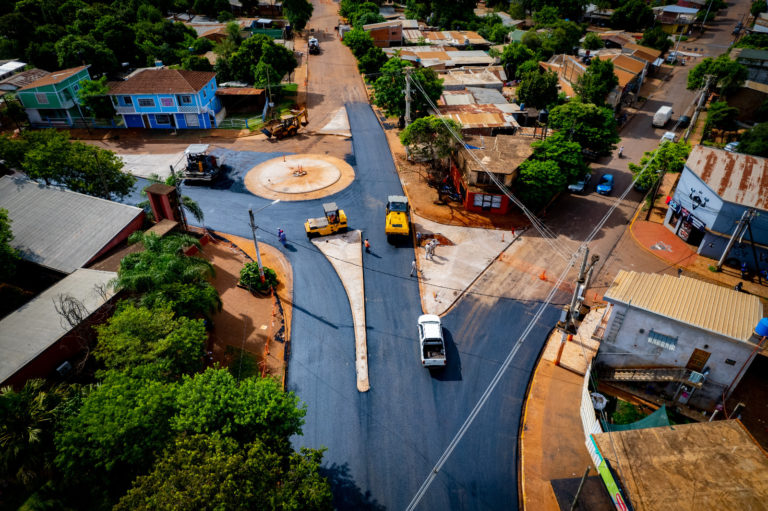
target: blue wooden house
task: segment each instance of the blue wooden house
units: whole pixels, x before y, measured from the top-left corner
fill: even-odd
[[[80,126],[83,122],[83,111],[79,103],[77,95],[81,82],[91,79],[86,65],[78,67],[47,73],[17,90],[17,96],[25,109],[30,122],[33,127],[71,127],[76,125]]]
[[[206,129],[216,127],[226,114],[216,94],[217,85],[214,72],[181,70],[162,68],[151,68],[138,71],[128,77],[123,81],[110,83],[110,94],[117,114],[121,116],[126,128],[175,129]]]

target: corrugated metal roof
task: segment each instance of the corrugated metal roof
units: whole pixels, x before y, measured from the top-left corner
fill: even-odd
[[[19,177],[5,176],[0,179],[0,207],[8,210],[14,236],[12,246],[18,249],[26,260],[69,274],[84,265],[109,243],[132,221],[144,212],[138,208],[66,190],[50,187]]]
[[[0,382],[4,382],[70,331],[70,327],[56,311],[56,298],[62,295],[70,295],[82,303],[89,315],[100,307],[114,295],[108,283],[118,275],[114,273],[89,269],[79,269],[39,295],[34,299],[0,321]]]
[[[629,304],[634,308],[645,310],[714,333],[745,342],[749,340],[756,325],[763,316],[763,307],[758,297],[688,277],[677,277],[661,274],[642,273],[621,270],[604,297],[607,301]]]
[[[711,189],[725,201],[749,207],[754,207],[765,211],[768,210],[768,159],[739,153],[734,153],[701,145],[694,147],[686,162],[686,166],[694,173]]]

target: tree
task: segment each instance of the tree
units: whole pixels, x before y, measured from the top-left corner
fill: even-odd
[[[458,148],[459,143],[450,131],[461,137],[461,126],[453,120],[432,116],[427,116],[414,121],[400,133],[400,142],[408,148],[409,153],[427,158],[434,163],[450,156]]]
[[[213,66],[207,58],[202,56],[196,55],[190,55],[182,60],[181,68],[186,70],[201,71],[213,71]]]
[[[114,72],[120,67],[113,51],[103,43],[98,41],[92,36],[81,36],[69,34],[58,41],[55,45],[55,49],[58,59],[58,63],[61,68],[67,68],[79,66],[87,63],[91,65],[90,73],[94,75]]]
[[[726,53],[714,59],[707,57],[689,72],[687,80],[687,88],[692,91],[705,86],[707,74],[713,76],[714,81],[710,85],[718,88],[723,96],[727,96],[742,86],[749,74],[747,67],[735,60],[731,60]]]
[[[85,80],[80,83],[80,87],[77,92],[78,98],[80,102],[94,117],[102,119],[113,119],[115,112],[112,101],[108,95],[109,89],[106,76],[102,76],[99,80]]]
[[[55,130],[41,130],[24,134],[30,146],[22,163],[23,170],[31,179],[44,181],[46,185],[59,184],[73,191],[111,200],[114,196],[121,198],[129,194],[135,183],[135,178],[122,172],[123,161],[111,151],[79,142],[69,142],[69,132],[59,132]]]
[[[106,371],[119,371],[134,376],[165,381],[171,381],[179,378],[183,374],[192,373],[201,370],[205,346],[208,337],[202,320],[194,320],[184,317],[176,317],[169,304],[160,304],[153,308],[137,307],[127,303],[104,324],[97,326],[98,340],[94,355],[103,365]]]
[[[654,15],[652,10],[644,0],[624,0],[620,6],[614,10],[610,20],[610,25],[612,28],[632,31],[640,31],[652,25],[654,21]]]
[[[402,117],[405,113],[405,97],[403,93],[406,87],[405,82],[405,67],[412,67],[412,64],[394,56],[382,66],[380,75],[373,84],[375,104],[387,111],[390,116]],[[412,71],[411,76],[416,85],[412,85],[412,97],[411,110],[414,117],[427,112],[429,104],[421,90],[425,92],[430,101],[436,102],[442,93],[442,81],[432,68],[419,68]]]
[[[534,59],[534,52],[532,51],[526,46],[518,42],[513,42],[505,47],[500,57],[500,61],[504,67],[506,73],[509,78],[518,78],[521,76],[518,72],[519,66],[525,62],[530,61]]]
[[[546,204],[549,199],[556,193],[564,189],[568,183],[568,178],[560,169],[557,163],[553,161],[531,160],[530,159],[523,162],[519,167],[519,174],[516,183],[517,192],[524,202],[533,207],[540,207]]]
[[[559,12],[557,7],[550,5],[544,5],[534,13],[533,20],[536,25],[547,26],[551,25],[557,22],[560,18]]]
[[[741,48],[768,49],[768,33],[750,33],[741,38],[736,44],[735,47]]]
[[[14,489],[30,491],[36,488],[50,476],[54,468],[53,461],[55,456],[54,433],[62,413],[62,405],[69,394],[67,387],[49,386],[44,380],[32,379],[27,381],[20,391],[15,391],[10,387],[0,388],[0,480]],[[3,493],[6,500],[12,493],[6,488]]]
[[[0,208],[0,281],[4,281],[15,274],[15,267],[20,258],[19,252],[14,248],[10,244],[14,237],[11,228],[11,222],[6,209]]]
[[[739,113],[739,109],[729,106],[725,101],[717,101],[710,104],[707,111],[707,119],[705,128],[708,132],[713,128],[724,130],[734,130],[736,127],[736,119]]]
[[[313,5],[308,0],[283,0],[283,8],[286,16],[294,29],[300,31],[304,29],[313,12]]]
[[[85,482],[96,487],[117,487],[119,492],[126,487],[135,476],[146,471],[152,464],[156,456],[173,437],[169,422],[175,411],[175,386],[158,381],[135,379],[119,372],[110,372],[105,380],[85,397],[79,411],[65,420],[60,432],[56,434],[55,441],[57,450],[56,463],[66,480]]]
[[[264,283],[262,281],[257,262],[249,262],[244,265],[240,272],[239,284],[247,288],[252,291],[265,292],[277,287],[278,283],[277,274],[273,269],[266,267],[262,267],[264,274]]]
[[[752,3],[750,8],[750,12],[752,16],[757,17],[761,13],[765,13],[768,8],[768,3],[764,0],[757,0]]]
[[[596,50],[600,49],[604,47],[604,43],[602,39],[598,35],[593,32],[588,32],[585,37],[583,44],[583,48],[589,50]]]
[[[738,151],[742,153],[763,157],[768,157],[768,122],[758,124],[743,134],[739,142]]]
[[[659,26],[655,26],[645,30],[643,37],[640,42],[640,44],[646,46],[657,49],[663,53],[667,51],[672,44],[668,34]]]
[[[610,109],[589,103],[583,103],[577,100],[572,100],[567,103],[556,107],[551,110],[549,117],[549,123],[550,127],[568,134],[569,139],[580,144],[582,148],[592,151],[600,155],[610,154],[615,148],[615,144],[621,139],[618,135],[616,123],[613,113]]]
[[[302,449],[301,453],[292,453],[286,457],[272,451],[263,443],[257,440],[241,446],[233,439],[214,435],[194,435],[179,437],[174,444],[157,462],[150,473],[137,479],[130,490],[119,502],[114,510],[186,510],[211,509],[260,509],[268,502],[271,509],[332,510],[330,485],[319,473],[322,450]]]
[[[578,46],[583,33],[582,27],[574,22],[560,20],[551,26],[551,30],[542,41],[540,52],[540,59],[545,60],[555,54],[566,53],[571,54]]]
[[[618,84],[618,78],[615,76],[613,63],[609,60],[605,60],[597,58],[593,58],[586,70],[579,78],[577,84],[574,85],[574,89],[584,103],[593,103],[597,105],[603,105],[608,94],[616,88]]]
[[[541,141],[534,142],[530,145],[535,149],[531,159],[542,161],[551,161],[555,162],[568,183],[574,182],[583,176],[587,172],[588,168],[584,161],[581,146],[576,142],[571,141],[566,133],[562,132],[556,132],[545,139]]]
[[[178,413],[171,419],[172,428],[179,433],[194,434],[217,434],[232,438],[243,444],[259,439],[276,452],[283,454],[290,451],[289,437],[300,433],[306,410],[298,407],[299,399],[291,392],[284,392],[276,381],[270,378],[248,378],[238,381],[227,369],[209,368],[202,373],[184,377],[177,394]]]
[[[230,10],[230,6],[227,0],[194,0],[193,9],[196,13],[203,14],[211,18],[216,18],[218,13],[225,10]]]
[[[640,164],[629,163],[629,168],[636,178],[635,186],[642,190],[650,190],[653,186],[658,178],[662,170],[666,172],[678,173],[682,171],[689,154],[691,150],[691,146],[684,141],[675,143],[671,142],[666,142],[654,151],[645,152],[639,163]]]
[[[269,65],[280,78],[291,72],[295,69],[297,62],[292,52],[285,47],[275,44],[271,38],[261,34],[257,34],[243,41],[237,49],[228,57],[220,56],[216,65],[216,70],[223,80],[235,80],[249,83],[253,80],[260,62]]]
[[[355,57],[359,59],[373,48],[375,47],[373,39],[370,33],[359,28],[355,28],[344,34],[343,44],[349,47]]]
[[[358,70],[363,74],[370,74],[377,73],[386,62],[389,59],[382,49],[374,46],[368,50],[365,54],[358,58]]]
[[[530,107],[541,109],[549,106],[555,103],[558,97],[558,77],[555,73],[549,72],[542,73],[537,71],[532,71],[523,75],[521,82],[518,87],[517,92],[518,101]]]

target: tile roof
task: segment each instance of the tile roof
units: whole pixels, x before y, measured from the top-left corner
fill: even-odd
[[[607,301],[626,304],[634,308],[644,310],[717,334],[736,340],[747,342],[751,337],[754,329],[763,316],[763,307],[759,297],[692,278],[621,270],[604,296]]]
[[[198,92],[212,79],[217,75],[213,72],[195,71],[160,68],[153,68],[144,70],[121,82],[110,82],[110,94],[161,94],[194,93]]]
[[[734,153],[697,144],[692,150],[686,162],[686,167],[695,174],[724,201],[768,211],[768,159],[739,153]]]
[[[84,69],[86,69],[91,66],[89,65],[82,66],[56,71],[42,77],[26,85],[18,90],[26,90],[58,83],[78,73]]]

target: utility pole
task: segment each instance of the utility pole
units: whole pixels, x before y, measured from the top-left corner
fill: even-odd
[[[562,332],[561,342],[555,362],[555,365],[559,365],[560,360],[565,344],[571,335],[575,333],[574,318],[576,314],[574,311],[579,310],[581,303],[580,298],[591,276],[594,266],[599,259],[599,256],[593,254],[589,267],[587,267],[587,261],[589,254],[589,249],[585,248],[584,255],[575,287],[571,302],[567,308],[563,310],[560,321],[558,325]]]
[[[409,126],[411,122],[411,73],[413,69],[410,65],[405,68],[405,82],[406,80],[405,99],[406,104],[405,107],[405,127]]]
[[[252,231],[252,236],[256,254],[257,260],[257,264],[261,281],[263,284],[265,281],[265,277],[259,250],[256,233],[257,227],[255,223],[254,216],[254,211],[249,207],[250,226]],[[277,199],[272,202],[255,211],[258,212],[281,201]]]
[[[645,220],[648,221],[653,210],[657,193],[666,171],[665,169],[661,169],[656,181],[652,188],[652,192],[650,196],[650,201],[647,213],[646,214]]]
[[[712,75],[705,75],[706,82],[703,88],[700,98],[693,115],[690,123],[683,138],[686,142],[690,135],[690,134],[696,123],[699,115],[701,111],[704,107],[709,93],[710,84],[713,77]]]
[[[717,270],[720,271],[728,254],[729,253],[737,238],[742,236],[750,221],[755,212],[754,210],[750,208],[743,213],[737,224],[737,226],[733,233],[716,265]]]

